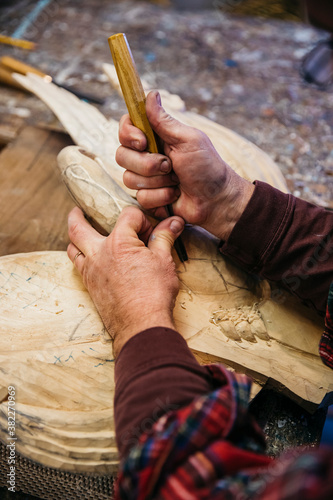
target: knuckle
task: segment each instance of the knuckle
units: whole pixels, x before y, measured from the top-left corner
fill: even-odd
[[[206,142],[207,138],[206,134],[203,132],[195,128],[190,128],[189,133],[190,136],[193,141],[201,144]]]
[[[123,208],[120,215],[118,219],[119,223],[120,223],[126,218],[132,215],[130,214],[132,213],[137,209],[134,207],[126,206],[128,207]],[[114,240],[116,237],[117,233],[115,229],[114,229],[112,233],[112,239]]]
[[[140,211],[138,207],[132,206],[127,206],[122,210],[122,214],[128,214],[128,215],[140,213]]]

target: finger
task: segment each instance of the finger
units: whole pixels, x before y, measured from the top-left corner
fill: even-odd
[[[105,237],[98,233],[87,221],[84,216],[82,211],[76,206],[68,215],[68,234],[71,242],[86,256],[91,255],[94,251],[96,247]]]
[[[143,246],[143,242],[147,241],[153,229],[151,224],[147,218],[139,208],[135,207],[126,207],[121,213],[112,232],[112,237],[116,244],[127,246],[129,245],[134,246]]]
[[[116,162],[122,167],[133,172],[147,177],[159,175],[165,175],[171,172],[172,168],[171,160],[166,156],[158,154],[153,154],[146,152],[140,153],[121,146],[116,150]]]
[[[159,207],[155,209],[151,209],[150,212],[155,218],[159,220],[163,220],[169,216],[169,214],[167,209],[164,205],[164,207]]]
[[[129,188],[134,190],[143,189],[153,189],[173,186],[177,186],[179,183],[178,177],[174,174],[164,175],[163,176],[145,177],[132,172],[128,170],[126,170],[123,176],[123,181],[125,185]]]
[[[185,225],[185,221],[180,217],[171,217],[166,219],[157,225],[153,231],[151,235],[149,240],[148,247],[152,252],[156,253],[161,254],[161,252],[171,255],[171,251],[175,241],[181,234],[183,230]]]
[[[143,132],[133,125],[128,114],[122,117],[119,123],[119,140],[122,145],[128,148],[140,151],[144,151],[147,146],[147,140],[145,135]]]
[[[165,206],[176,202],[179,197],[181,193],[179,187],[163,187],[165,188],[153,189],[152,190],[146,189],[140,189],[137,193],[137,200],[144,209],[149,210]]]
[[[82,273],[83,263],[85,258],[84,254],[72,243],[70,243],[67,248],[67,254],[69,258],[72,262],[74,266],[78,269],[81,275]]]
[[[159,92],[153,91],[148,94],[146,102],[146,110],[148,119],[152,127],[159,137],[166,143],[170,145],[175,145],[186,142],[192,139],[195,129],[180,122],[167,113],[162,106]]]

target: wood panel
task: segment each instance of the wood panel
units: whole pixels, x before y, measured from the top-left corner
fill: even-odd
[[[0,255],[6,255],[21,252],[29,252],[39,250],[65,250],[68,244],[67,227],[67,214],[74,205],[56,166],[56,156],[62,148],[73,143],[68,135],[63,133],[55,132],[34,127],[25,127],[20,135],[0,153]]]

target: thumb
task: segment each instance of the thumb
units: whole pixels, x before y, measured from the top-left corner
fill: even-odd
[[[171,255],[171,251],[175,241],[181,234],[183,230],[185,225],[185,221],[180,217],[175,216],[166,219],[161,222],[156,226],[151,235],[148,244],[148,248],[154,253],[167,253]]]
[[[148,119],[152,127],[159,137],[165,142],[170,145],[176,145],[180,143],[188,141],[190,139],[189,135],[190,127],[180,122],[167,113],[161,105],[161,98],[158,91],[153,91],[148,94],[146,102],[146,111]]]

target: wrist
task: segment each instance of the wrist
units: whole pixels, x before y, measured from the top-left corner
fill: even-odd
[[[139,314],[126,319],[126,323],[114,329],[112,333],[113,339],[113,347],[114,357],[117,358],[122,348],[132,337],[145,330],[156,327],[163,327],[171,329],[175,329],[172,313],[168,311],[159,311],[153,312],[145,314]]]
[[[223,241],[227,241],[232,231],[245,210],[253,194],[255,187],[251,182],[240,177],[233,172],[233,175],[228,184],[229,188],[226,191],[223,197],[216,206],[216,214],[213,213],[212,222],[212,227],[209,231]]]

